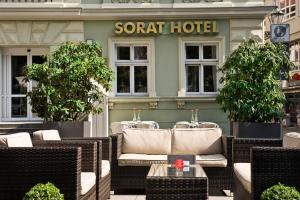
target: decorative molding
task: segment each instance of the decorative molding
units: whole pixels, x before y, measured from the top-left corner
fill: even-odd
[[[54,45],[59,44],[66,41],[83,41],[84,37],[84,33],[83,22],[68,22],[62,21],[58,22],[50,21],[0,21],[0,45]]]
[[[158,107],[158,102],[149,102],[149,109],[157,109]]]
[[[110,102],[108,103],[108,107],[110,110],[114,109],[115,102],[114,104],[114,102]]]
[[[177,108],[180,109],[184,109],[185,105],[185,101],[177,101]]]

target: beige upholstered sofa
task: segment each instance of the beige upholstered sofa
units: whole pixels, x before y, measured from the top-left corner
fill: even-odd
[[[210,192],[215,193],[221,192],[222,189],[231,189],[231,174],[230,170],[231,166],[231,148],[232,142],[231,137],[222,136],[222,130],[219,128],[204,128],[192,129],[174,129],[170,130],[160,129],[156,129],[152,130],[148,129],[125,129],[122,134],[113,135],[112,138],[113,145],[112,166],[112,185],[113,189],[133,188],[137,187],[143,189],[144,183],[139,178],[145,178],[148,168],[150,168],[151,164],[160,163],[167,163],[167,155],[184,155],[191,154],[196,156],[196,163],[199,163],[205,169],[208,176],[211,176],[210,187]],[[122,182],[125,174],[128,184],[123,186]],[[133,170],[135,169],[137,174]]]

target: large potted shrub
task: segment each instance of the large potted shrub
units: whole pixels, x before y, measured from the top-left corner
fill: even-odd
[[[285,101],[285,97],[282,91],[280,83],[280,77],[287,77],[287,70],[293,67],[293,63],[289,61],[289,56],[284,45],[268,43],[262,44],[253,39],[245,41],[227,58],[225,63],[219,68],[223,75],[219,82],[224,85],[216,98],[224,111],[228,113],[228,117],[231,122],[231,131],[234,136],[248,138],[281,138],[281,129],[280,120],[283,115],[283,108]]]
[[[99,44],[95,42],[89,44],[82,42],[77,43],[71,42],[67,42],[60,45],[58,49],[51,54],[47,56],[46,62],[39,64],[34,64],[26,68],[25,75],[25,81],[33,80],[36,81],[36,86],[33,91],[28,93],[32,107],[32,111],[37,113],[39,117],[43,118],[45,122],[44,129],[58,129],[60,133],[63,137],[70,137],[84,136],[84,130],[88,130],[89,125],[83,120],[90,114],[96,114],[102,112],[101,104],[104,98],[104,92],[110,90],[113,77],[113,72],[106,64],[105,60],[102,56],[101,48]]]

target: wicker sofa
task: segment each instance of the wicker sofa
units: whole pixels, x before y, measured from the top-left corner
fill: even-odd
[[[29,133],[20,133],[7,136],[0,135],[0,194],[1,200],[22,200],[26,192],[37,183],[42,183],[51,182],[59,188],[64,195],[66,200],[96,200],[96,179],[97,169],[101,168],[97,162],[97,143],[92,141],[64,141],[49,143],[32,143]]]
[[[275,139],[255,139],[235,138],[233,144],[234,175],[234,187],[233,191],[235,200],[251,200],[249,199],[259,200],[261,195],[264,190],[280,182],[286,185],[295,187],[300,191],[300,133],[297,137],[294,133],[290,133],[284,136],[283,140]]]
[[[170,130],[156,129],[152,130],[146,129],[125,129],[123,133],[115,134],[111,136],[112,140],[112,161],[111,165],[112,175],[112,189],[115,193],[122,192],[129,189],[145,189],[145,179],[151,165],[157,163],[167,163],[167,155],[175,154],[180,155],[191,154],[196,155],[196,163],[200,163],[203,167],[209,179],[209,193],[215,195],[223,194],[223,189],[232,189],[232,137],[228,136],[222,136],[222,131],[218,128],[203,128],[199,129],[176,129]]]
[[[98,172],[96,178],[96,186],[97,200],[105,200],[110,198],[111,180],[111,173],[110,169],[111,157],[111,137],[100,137],[78,138],[60,138],[59,132],[56,130],[40,130],[35,132],[34,132],[32,136],[34,143],[41,145],[47,144],[48,145],[58,145],[61,141],[65,142],[67,141],[71,142],[90,141],[97,143],[97,170]]]

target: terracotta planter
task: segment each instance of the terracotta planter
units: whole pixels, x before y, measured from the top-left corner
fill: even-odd
[[[91,124],[89,121],[71,121],[69,122],[47,122],[43,124],[43,129],[54,129],[58,130],[60,135],[62,138],[79,137],[86,137],[90,136]]]
[[[240,138],[272,138],[277,139],[281,138],[281,134],[282,132],[280,123],[262,123],[244,122],[232,122],[231,125],[231,131],[233,136]]]

